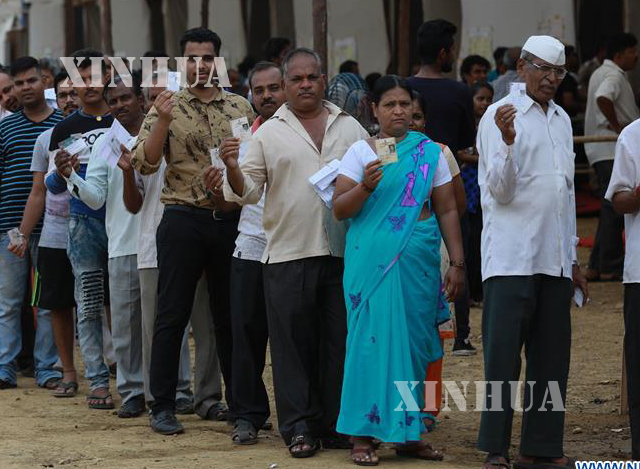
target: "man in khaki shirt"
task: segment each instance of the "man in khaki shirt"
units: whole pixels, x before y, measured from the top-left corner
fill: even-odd
[[[163,153],[166,159],[165,182],[161,198],[166,208],[157,231],[158,283],[158,308],[152,344],[150,372],[150,390],[153,397],[151,425],[154,431],[163,434],[175,434],[185,430],[175,417],[175,398],[182,336],[190,318],[196,285],[204,270],[206,274],[221,371],[226,385],[225,395],[232,414],[233,408],[231,370],[232,337],[230,315],[230,267],[239,216],[239,207],[225,202],[220,190],[208,191],[204,179],[209,175],[220,187],[223,173],[211,166],[210,149],[217,147],[223,138],[232,136],[230,120],[245,117],[252,123],[254,116],[252,108],[245,99],[214,86],[207,86],[213,67],[213,60],[220,50],[221,42],[216,33],[204,28],[196,28],[186,32],[181,40],[182,53],[187,59],[188,88],[174,94],[166,90],[157,97],[154,107],[147,116],[132,153],[132,165],[142,174],[153,173],[159,169]]]
[[[263,258],[265,291],[279,429],[293,457],[306,457],[315,454],[321,438],[324,448],[346,447],[349,443],[337,435],[335,429],[340,403],[346,336],[346,314],[342,284],[345,227],[336,221],[309,184],[308,178],[332,160],[341,158],[351,144],[369,136],[357,121],[334,105],[323,100],[326,84],[319,57],[312,50],[301,48],[290,52],[283,62],[284,87],[288,102],[257,130],[249,144],[243,165],[238,165],[239,142],[235,139],[224,140],[220,153],[227,167],[227,179],[224,184],[224,195],[227,200],[245,204],[258,203],[266,183],[265,206],[263,220],[267,243]]]

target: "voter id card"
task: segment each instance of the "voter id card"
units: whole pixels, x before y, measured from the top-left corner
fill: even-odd
[[[251,131],[247,117],[240,117],[242,118],[235,119],[231,121],[231,125],[233,137],[239,139],[243,142],[248,141],[251,137]]]
[[[84,138],[72,136],[64,140],[59,143],[59,148],[64,150],[71,155],[76,155],[80,153],[88,147],[87,143],[85,142]]]
[[[396,149],[396,140],[393,136],[389,138],[381,139],[377,139],[375,142],[376,149],[376,153],[379,159],[383,165],[394,163],[398,161],[398,157]]]
[[[226,167],[222,159],[220,158],[219,153],[219,149],[217,148],[213,148],[209,150],[210,154],[211,162],[212,166],[213,166],[218,169],[224,170]]]
[[[510,93],[509,95],[511,103],[515,106],[524,106],[526,103],[526,83],[510,83]]]

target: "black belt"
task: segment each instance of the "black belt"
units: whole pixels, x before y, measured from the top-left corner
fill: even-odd
[[[239,221],[241,210],[237,210],[225,212],[211,209],[184,205],[166,205],[164,210],[171,211],[178,211],[212,218],[216,221]]]

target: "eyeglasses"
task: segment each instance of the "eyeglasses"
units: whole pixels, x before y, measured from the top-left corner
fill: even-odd
[[[567,72],[565,68],[558,67],[554,67],[549,65],[539,65],[530,60],[525,60],[529,63],[535,67],[536,67],[539,72],[546,76],[552,73],[554,73],[557,78],[561,80],[566,76]]]

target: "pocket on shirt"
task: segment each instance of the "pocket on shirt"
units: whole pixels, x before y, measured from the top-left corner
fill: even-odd
[[[569,190],[574,190],[575,165],[575,153],[569,149],[565,148],[563,149],[561,166],[566,183]]]

